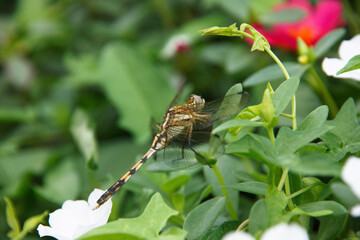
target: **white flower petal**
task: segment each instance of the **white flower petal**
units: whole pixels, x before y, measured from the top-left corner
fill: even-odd
[[[283,223],[276,225],[265,231],[261,238],[261,240],[290,240],[288,239],[295,240],[308,240],[309,238],[307,233],[304,228],[296,224],[288,224]]]
[[[353,217],[360,217],[360,204],[358,204],[351,208],[350,215]]]
[[[360,158],[354,157],[356,156],[352,156],[347,159],[347,160],[343,168],[342,167],[341,177],[344,182],[349,186],[354,194],[360,199]]]
[[[346,65],[346,61],[336,58],[325,58],[322,63],[322,68],[325,73],[329,76],[338,77],[336,74],[340,69]]]
[[[65,236],[64,235],[63,233],[58,232],[54,229],[48,226],[43,226],[45,225],[40,224],[37,229],[38,233],[40,237],[49,236],[53,237],[57,239],[64,240],[72,240],[73,238]]]
[[[241,232],[237,231],[238,232],[231,232],[225,235],[222,239],[223,240],[255,240],[250,234],[245,232]]]
[[[360,34],[359,34],[355,36],[350,40],[345,40],[340,44],[339,51],[339,57],[347,62],[354,56],[360,54]]]
[[[323,70],[328,76],[332,76],[338,78],[348,78],[360,81],[360,68],[359,70],[355,70],[348,72],[343,73],[339,75],[336,75],[337,72],[347,64],[347,61],[336,58],[325,58],[322,63],[322,68]]]
[[[71,240],[76,238],[93,229],[106,223],[111,212],[112,204],[111,200],[107,201],[103,206],[96,210],[92,210],[90,206],[96,203],[94,202],[105,192],[100,190],[96,189],[90,194],[88,202],[81,200],[75,201],[69,200],[63,203],[62,208],[49,214],[49,221],[50,227],[44,226],[40,224],[38,227],[38,230],[40,237],[45,236],[51,236],[56,238],[60,240]]]

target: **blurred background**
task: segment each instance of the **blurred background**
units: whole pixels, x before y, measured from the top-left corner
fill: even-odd
[[[288,1],[274,0],[155,0],[149,1],[127,0],[109,0],[105,1],[87,0],[15,0],[0,2],[0,238],[4,239],[10,229],[6,222],[4,196],[11,198],[21,225],[29,217],[59,208],[64,201],[70,199],[86,199],[94,187],[105,189],[126,172],[151,144],[150,122],[152,117],[160,122],[168,105],[177,92],[181,82],[186,81],[185,94],[196,93],[209,100],[223,96],[232,85],[246,81],[258,71],[274,63],[272,59],[264,52],[250,52],[250,43],[239,38],[201,36],[199,30],[214,26],[228,26],[234,23],[240,24],[244,22],[266,29],[279,22],[300,21],[305,15],[300,12],[276,15],[274,11],[274,5]],[[142,172],[128,183],[127,189],[114,200],[123,203],[118,205],[113,217],[136,217],[142,210],[150,196],[143,180],[147,173]],[[327,77],[321,70],[322,55],[311,63],[323,79],[338,107],[349,97],[354,97],[359,111],[360,83],[352,80]],[[341,27],[345,29],[342,39],[348,39],[359,33],[360,2],[355,1],[341,1],[341,15],[338,22],[329,29],[324,34]],[[298,122],[323,102],[306,81],[301,81],[298,93]],[[273,50],[282,61],[297,63],[299,55],[295,46],[274,45]],[[260,103],[266,82],[258,84],[245,85],[245,90],[250,93],[249,105]],[[340,40],[323,55],[336,58]],[[275,78],[271,81],[273,88],[279,85],[284,78]],[[37,232],[33,231],[25,239],[37,239]],[[320,37],[306,43],[314,45]],[[319,1],[306,1],[315,6]],[[122,201],[126,198],[133,201]]]

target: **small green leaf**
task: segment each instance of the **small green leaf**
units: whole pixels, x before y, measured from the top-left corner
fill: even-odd
[[[226,197],[217,197],[212,199],[205,202],[198,206],[189,213],[185,220],[184,227],[185,230],[188,231],[187,239],[191,240],[200,238],[207,230],[211,228],[213,224],[218,217],[223,211],[225,207],[226,201]]]
[[[285,208],[287,204],[288,200],[284,192],[279,191],[274,185],[270,185],[267,189],[267,191],[265,195],[265,200],[266,204],[267,214],[269,221],[269,226],[272,226],[280,222],[281,217],[283,216],[285,212]]]
[[[349,186],[343,183],[339,182],[334,182],[336,183],[331,184],[331,188],[332,192],[336,197],[336,198],[340,200],[340,202],[347,206],[349,208],[359,203],[359,199],[354,194],[351,190]]]
[[[72,117],[71,125],[70,130],[75,141],[86,161],[88,166],[92,169],[96,169],[98,162],[98,150],[94,127],[90,125],[92,125],[90,120],[84,111],[78,108],[74,113]]]
[[[175,193],[171,194],[171,201],[174,207],[178,212],[182,213],[183,211],[185,200],[185,199],[184,195],[183,195],[179,193]]]
[[[313,202],[304,204],[297,206],[299,208],[306,212],[311,212],[320,211],[329,210],[333,213],[330,214],[336,216],[342,215],[344,215],[348,214],[348,212],[346,208],[340,204],[334,201],[316,201],[318,202]]]
[[[5,197],[4,198],[6,205],[6,219],[8,224],[11,229],[7,234],[9,238],[14,238],[20,234],[20,225],[16,215],[16,211],[14,206],[12,202],[9,198]]]
[[[105,225],[92,230],[88,232],[79,238],[79,240],[92,239],[102,240],[107,239],[143,239],[152,240],[161,239],[162,234],[159,234],[166,224],[167,220],[172,216],[176,215],[177,211],[174,210],[167,206],[159,193],[155,193],[152,197],[149,202],[144,211],[139,217],[127,219],[119,219],[115,221],[108,223]],[[180,229],[175,231],[178,235],[184,236],[184,231]],[[174,239],[185,239],[179,237]],[[174,233],[174,229],[170,231]],[[165,234],[166,236],[169,232]]]
[[[299,149],[314,140],[318,138],[325,133],[334,128],[330,126],[324,126],[322,127],[318,127],[302,131],[294,131],[287,127],[281,127],[277,136],[275,140],[275,144],[276,154],[281,155],[295,153]]]
[[[305,152],[305,153],[285,155],[278,156],[275,161],[271,162],[277,166],[286,167],[295,173],[304,174],[312,176],[339,176],[340,174],[341,167],[338,163],[331,159],[331,153],[313,152]]]
[[[180,175],[172,179],[168,180],[168,181],[161,185],[161,189],[165,192],[167,193],[171,193],[175,191],[179,188],[184,185],[190,180],[190,176],[188,175]]]
[[[350,97],[343,105],[336,117],[333,120],[327,121],[322,125],[328,126],[332,126],[334,128],[320,137],[329,147],[334,159],[338,161],[342,159],[348,152],[354,153],[360,151],[360,127],[359,123],[357,119],[355,105],[354,100]]]
[[[327,106],[324,105],[319,107],[314,110],[304,119],[302,123],[298,126],[297,131],[301,131],[313,128],[322,126],[322,125],[326,120],[328,115],[329,109]]]
[[[23,229],[21,233],[24,236],[31,231],[32,231],[36,228],[37,228],[40,223],[44,221],[44,217],[45,219],[48,215],[49,214],[48,211],[45,211],[45,212],[39,215],[33,216],[28,219],[25,221]]]
[[[262,232],[267,229],[268,225],[268,221],[267,206],[264,199],[260,199],[253,205],[250,212],[249,221],[249,231],[253,236],[260,232]]]
[[[272,65],[268,66],[253,74],[249,77],[243,82],[243,85],[247,87],[254,86],[259,84],[278,80],[282,80],[285,79],[284,74],[276,63]],[[290,75],[291,76],[300,78],[307,69],[310,66],[292,62],[285,62],[284,65]]]
[[[342,29],[337,29],[332,31],[327,34],[322,38],[318,41],[315,47],[315,51],[317,58],[320,58],[322,56],[333,46],[345,35],[346,31],[344,28],[340,28]]]
[[[299,85],[300,79],[297,77],[291,77],[291,78],[283,82],[276,90],[273,95],[272,99],[275,109],[275,115],[278,116],[286,107],[287,106],[294,95]]]
[[[268,184],[256,181],[250,181],[246,182],[229,185],[224,186],[224,188],[226,188],[239,191],[262,196],[265,196],[266,191],[268,187]]]
[[[240,223],[239,221],[228,221],[223,223],[214,229],[208,232],[199,239],[202,240],[209,240],[222,239],[223,236],[228,232],[236,230]]]
[[[353,70],[360,69],[360,54],[358,55],[357,55],[351,58],[345,66],[336,73],[336,75],[339,75],[346,72],[353,71]]]

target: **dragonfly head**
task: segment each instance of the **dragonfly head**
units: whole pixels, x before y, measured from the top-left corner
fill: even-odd
[[[187,101],[188,105],[191,105],[195,110],[199,110],[203,108],[205,104],[205,100],[200,96],[192,94],[188,99]]]

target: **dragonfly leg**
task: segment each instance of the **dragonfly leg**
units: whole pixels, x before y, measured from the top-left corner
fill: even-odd
[[[210,168],[212,168],[210,164],[207,159],[203,156],[190,146],[189,147],[190,151],[191,150],[197,155],[202,158],[203,158]]]

